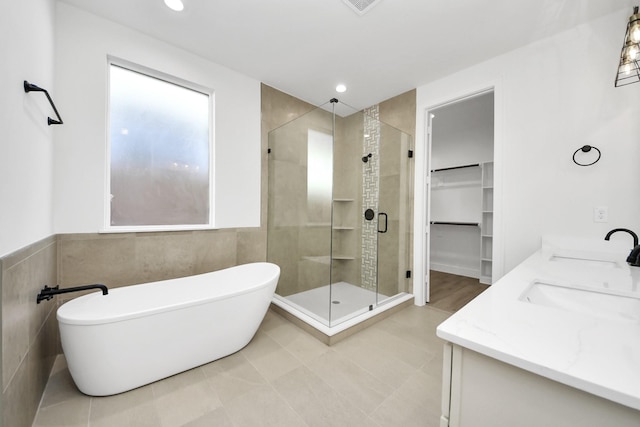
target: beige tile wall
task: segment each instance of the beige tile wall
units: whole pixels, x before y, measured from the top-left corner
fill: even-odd
[[[55,315],[56,301],[47,301],[36,305],[36,296],[44,285],[55,285],[57,277],[56,261],[57,257],[56,236],[51,236],[6,256],[0,259],[0,280],[2,291],[2,425],[14,427],[31,426],[35,414],[50,371],[58,351],[58,330]]]
[[[92,283],[102,283],[111,288],[179,277],[213,271],[245,263],[265,260],[266,246],[266,232],[258,228],[233,229],[152,233],[92,234],[64,234],[58,236],[59,254],[59,283],[63,286],[73,286]]]
[[[328,264],[321,263],[316,257],[328,254],[330,245],[330,229],[322,226],[307,227],[308,217],[306,193],[307,133],[308,129],[331,130],[331,118],[330,114],[296,98],[292,97],[266,85],[262,85],[262,131],[263,145],[268,143],[273,152],[263,157],[263,200],[267,199],[269,183],[267,177],[271,180],[270,185],[277,189],[267,203],[263,202],[272,213],[269,226],[272,231],[268,244],[268,259],[282,267],[277,293],[284,296],[301,291],[303,283],[306,289],[326,284],[329,280]],[[267,221],[266,217],[267,209],[263,209],[263,225]],[[268,161],[272,161],[272,167],[269,171]],[[269,141],[269,131],[274,131]],[[325,211],[326,207],[317,207]]]
[[[409,135],[415,139],[416,115],[416,90],[414,89],[384,101],[379,104],[379,112],[381,121],[392,126]]]
[[[261,226],[266,228],[267,214],[268,178],[267,156],[268,136],[269,132],[315,109],[317,107],[293,97],[266,85],[261,84],[261,122],[262,160],[262,199]]]
[[[361,216],[363,211],[362,204],[362,166],[364,122],[362,113],[356,113],[349,116],[336,119],[336,129],[334,151],[334,199],[352,199],[354,202],[340,202],[334,203],[334,223],[338,226],[345,226],[355,228],[348,231],[334,231],[332,244],[335,249],[336,254],[355,257],[353,261],[337,261],[332,264],[332,283],[343,281],[360,286],[361,280],[362,254],[361,242],[362,230]]]

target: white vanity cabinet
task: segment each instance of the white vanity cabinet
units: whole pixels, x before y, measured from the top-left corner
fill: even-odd
[[[445,341],[441,427],[640,427],[640,279],[640,270],[625,263],[629,245],[596,239],[555,236],[543,236],[541,248],[437,327],[437,335]]]
[[[628,407],[543,377],[454,344],[446,343],[444,350],[442,414],[439,427],[603,427],[607,426],[624,427],[640,427],[640,411]]]

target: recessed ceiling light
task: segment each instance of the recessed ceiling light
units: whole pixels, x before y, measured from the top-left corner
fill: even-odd
[[[184,9],[184,5],[182,1],[183,0],[164,0],[165,5],[171,9],[175,11],[181,11]]]
[[[336,87],[336,92],[341,93],[345,92],[347,89],[345,85],[343,84],[338,84]]]

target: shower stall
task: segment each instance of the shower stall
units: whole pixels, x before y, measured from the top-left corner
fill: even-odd
[[[392,307],[412,299],[411,259],[412,231],[412,137],[380,121],[377,106],[359,111],[333,100],[270,132],[268,138],[268,219],[267,260],[281,266],[281,275],[274,300],[274,304],[325,334],[330,336]]]

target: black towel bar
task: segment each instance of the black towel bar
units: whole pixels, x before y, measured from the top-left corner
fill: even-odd
[[[24,90],[27,93],[33,91],[44,92],[57,117],[57,120],[48,117],[48,125],[57,124],[63,124],[61,117],[56,108],[53,101],[48,93],[48,91],[36,85],[32,84],[25,80],[23,84]]]

